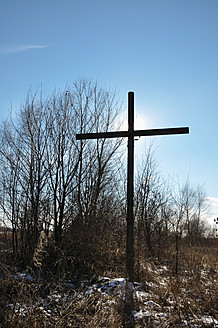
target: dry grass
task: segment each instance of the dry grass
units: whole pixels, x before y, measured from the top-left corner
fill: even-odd
[[[67,287],[67,283],[65,287],[60,281],[55,284],[39,282],[40,281],[29,282],[21,278],[8,278],[3,281],[1,286],[4,291],[4,297],[0,300],[3,301],[1,309],[1,323],[0,327],[35,327],[39,328],[44,327],[91,327],[121,327],[121,314],[119,314],[119,304],[116,302],[111,305],[111,297],[101,294],[97,292],[89,294],[82,288]]]
[[[151,300],[158,304],[158,308],[153,308],[150,314],[139,320],[139,327],[195,327],[217,327],[214,320],[218,320],[218,302],[217,279],[218,260],[217,243],[207,247],[184,247],[180,256],[180,275],[173,275],[174,270],[172,266],[159,266],[153,262],[141,264],[141,278],[145,283],[145,288]],[[144,304],[144,300],[138,303],[138,309],[143,308]],[[158,318],[158,313],[164,314]]]
[[[97,273],[89,263],[76,257],[71,257],[64,252],[47,245],[45,239],[42,235],[34,255],[33,267],[22,275],[18,275],[17,270],[0,263],[0,287],[2,292],[0,298],[0,328],[15,327],[35,327],[39,328],[46,327],[66,327],[91,328],[95,327],[116,328],[122,327],[124,306],[123,295],[111,291],[111,294],[104,293],[97,288],[90,293],[87,286],[92,285]],[[173,273],[173,267],[171,259],[163,265],[152,260],[146,261],[141,257],[138,276],[140,280],[140,289],[135,289],[135,327],[159,327],[163,328],[178,327],[216,327],[213,319],[217,318],[218,312],[217,306],[218,302],[217,287],[217,267],[218,261],[217,244],[213,243],[212,245],[191,248],[184,245],[180,254],[180,271],[176,277]],[[101,271],[103,266],[103,260],[101,260]],[[105,271],[109,272],[107,263]],[[110,258],[112,252],[112,248],[110,248]],[[116,263],[120,263],[118,258]],[[139,317],[139,313],[144,314]],[[210,322],[205,319],[210,318]]]

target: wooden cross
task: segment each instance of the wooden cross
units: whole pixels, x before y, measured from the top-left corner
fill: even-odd
[[[158,129],[138,130],[134,130],[134,92],[128,92],[128,131],[106,132],[94,133],[76,134],[76,140],[89,139],[111,138],[126,137],[128,138],[127,179],[127,226],[126,249],[126,270],[127,278],[130,282],[134,282],[134,233],[133,235],[134,227],[133,203],[134,185],[134,137],[139,136],[156,136],[161,135],[184,134],[189,134],[189,127],[168,128]]]

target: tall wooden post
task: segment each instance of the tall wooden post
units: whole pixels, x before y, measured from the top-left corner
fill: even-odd
[[[127,169],[127,220],[126,243],[126,274],[127,282],[126,280],[125,301],[124,314],[123,323],[123,327],[127,328],[134,327],[133,311],[134,311],[133,289],[134,275],[134,201],[133,203],[134,195],[134,93],[129,91],[128,96],[128,146]]]
[[[133,208],[134,188],[134,133],[133,135],[134,127],[134,93],[129,91],[128,96],[128,152],[127,175],[127,225],[126,248],[126,270],[127,278],[130,282],[134,282],[134,212]]]

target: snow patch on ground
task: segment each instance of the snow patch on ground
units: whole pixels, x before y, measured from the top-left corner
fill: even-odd
[[[143,319],[152,320],[155,328],[155,322],[158,326],[160,322],[168,321],[173,328],[170,317],[175,306],[182,306],[177,298],[177,304],[170,294],[167,300],[167,305],[159,304],[160,300],[155,294],[155,291],[158,287],[158,279],[159,281],[159,285],[167,285],[167,279],[165,275],[161,281],[161,273],[167,273],[167,268],[163,266],[157,275],[158,276],[157,283],[153,281],[142,283],[135,282],[132,284],[127,283],[125,278],[117,278],[101,277],[93,284],[86,280],[81,282],[80,286],[76,286],[71,280],[66,280],[63,285],[68,292],[64,292],[58,289],[46,297],[39,299],[37,304],[30,306],[18,303],[15,304],[9,303],[7,308],[16,315],[25,317],[29,311],[39,311],[47,317],[49,317],[57,313],[62,306],[71,298],[75,303],[79,300],[94,295],[98,294],[98,302],[100,306],[109,307],[117,303],[120,299],[125,301],[125,293],[128,286],[133,293],[133,297],[135,301],[135,308],[133,312],[133,315],[136,320],[142,321]],[[210,315],[203,315],[199,317],[190,313],[189,318],[184,318],[182,327],[209,327],[218,328],[218,321]],[[30,283],[35,280],[29,273],[17,273],[10,276],[15,279],[22,279],[28,283]],[[189,304],[189,300],[187,298],[187,304]]]

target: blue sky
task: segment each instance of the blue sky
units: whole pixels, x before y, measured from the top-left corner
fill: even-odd
[[[9,0],[1,1],[0,10],[0,121],[5,119],[11,106],[15,111],[24,101],[29,87],[34,91],[42,86],[44,94],[51,94],[54,89],[62,89],[76,79],[83,77],[89,77],[98,80],[100,84],[118,88],[121,98],[126,102],[127,92],[131,90],[135,92],[135,103],[136,115],[144,124],[145,128],[190,126],[190,136],[156,137],[158,146],[157,157],[163,174],[178,177],[181,183],[189,176],[191,185],[203,185],[214,205],[212,217],[218,217],[218,153],[217,149],[218,99],[218,0],[133,0],[50,0],[24,1]]]

